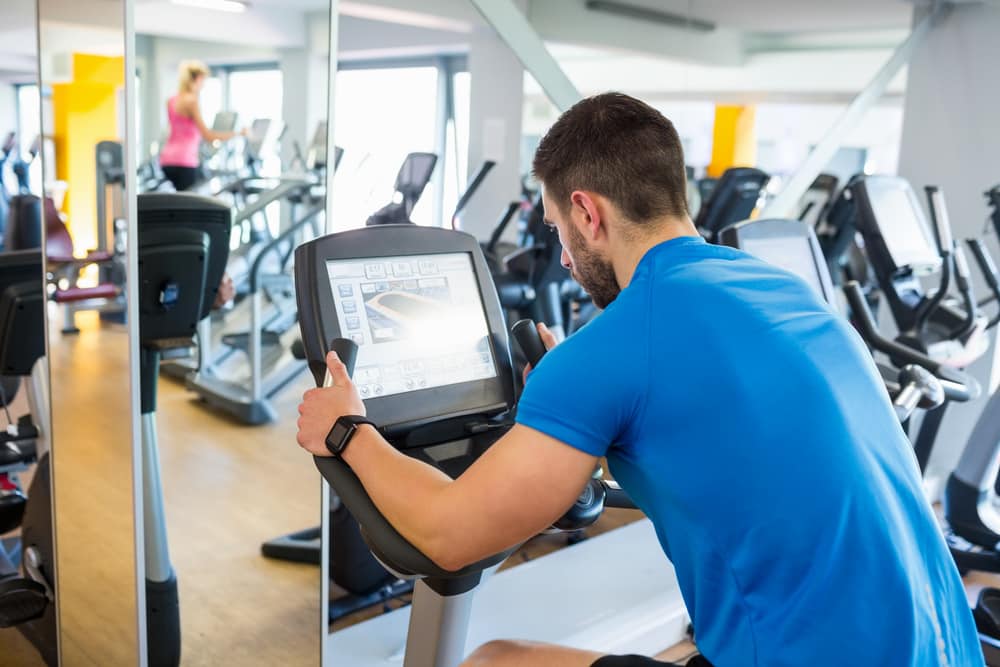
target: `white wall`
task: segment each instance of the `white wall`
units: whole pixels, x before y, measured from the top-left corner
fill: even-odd
[[[983,4],[956,5],[950,15],[934,28],[912,59],[906,96],[899,172],[921,193],[924,185],[935,184],[942,187],[946,195],[956,239],[980,235],[987,212],[982,193],[1000,181],[1000,134],[997,130],[1000,89],[996,84],[995,64],[1000,63],[1000,7]],[[929,470],[930,475],[946,475],[953,467],[982,407],[982,401],[953,407],[945,420]],[[984,386],[989,382],[991,361],[984,358],[971,369]],[[977,267],[971,269],[980,294],[984,293]],[[988,245],[995,254],[998,250],[994,235],[990,235]]]
[[[487,158],[498,162],[462,215],[464,229],[480,238],[488,238],[496,222],[510,201],[517,199],[520,192],[520,155],[522,124],[524,70],[520,62],[505,44],[490,30],[475,33],[471,40],[468,58],[470,81],[469,171],[470,177]],[[512,235],[516,232],[513,225],[508,230]]]
[[[341,15],[339,19],[338,42],[339,57],[341,61],[413,57],[464,52],[468,47],[468,33],[425,28]]]

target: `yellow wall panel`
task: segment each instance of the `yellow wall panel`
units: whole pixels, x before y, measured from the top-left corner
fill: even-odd
[[[751,167],[756,165],[756,151],[755,106],[716,105],[713,135],[712,160],[706,171],[708,176],[719,178],[729,167]]]
[[[77,254],[83,254],[96,246],[97,218],[95,150],[98,142],[104,140],[118,140],[118,99],[124,76],[124,59],[120,57],[109,57],[84,54],[73,54],[73,81],[52,85],[53,126],[56,157],[56,178],[67,182],[68,186],[63,204],[66,220]]]

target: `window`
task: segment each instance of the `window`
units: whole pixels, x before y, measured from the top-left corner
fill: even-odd
[[[37,85],[31,84],[25,84],[16,86],[17,96],[17,149],[21,158],[25,160],[29,159],[29,151],[41,132],[39,90]],[[42,170],[43,156],[32,161],[28,172],[30,185],[34,193],[41,193],[43,175]]]
[[[199,103],[201,112],[205,123],[211,127],[216,114],[224,108],[223,103],[223,86],[222,79],[218,76],[214,75],[206,79],[199,96]]]
[[[282,122],[283,88],[283,79],[281,71],[274,67],[269,66],[265,68],[241,69],[228,69],[226,85],[227,93],[226,109],[237,112],[237,127],[250,127],[255,119],[268,119],[272,121],[270,138],[276,137],[274,133]],[[279,176],[281,170],[280,156],[275,152],[275,144],[270,141],[264,145],[261,157],[261,175]]]
[[[335,225],[344,229],[362,226],[368,216],[392,200],[396,175],[406,155],[412,152],[436,152],[435,124],[437,116],[437,68],[432,66],[340,70],[336,76],[335,143],[344,149],[344,159],[334,184]],[[432,189],[429,185],[410,218],[418,224],[431,224],[432,204]]]
[[[231,71],[228,76],[228,96],[226,108],[239,113],[238,126],[249,126],[254,119],[265,118],[277,121],[282,120],[283,84],[281,70],[270,69],[237,70]]]

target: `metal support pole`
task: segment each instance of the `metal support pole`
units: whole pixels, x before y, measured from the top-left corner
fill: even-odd
[[[49,405],[49,390],[48,383],[49,373],[47,361],[47,357],[43,356],[34,363],[27,386],[27,398],[33,423],[38,432],[36,439],[36,455],[39,460],[50,450],[49,433],[51,427]]]
[[[169,559],[168,545],[157,441],[155,413],[150,412],[141,415],[143,459],[143,504],[145,533],[144,537],[145,549],[145,575],[147,579],[157,582],[167,581],[172,577],[173,569]]]
[[[777,218],[794,216],[799,201],[819,174],[829,163],[849,132],[854,129],[867,112],[881,97],[895,76],[909,61],[913,53],[932,28],[934,23],[948,11],[943,4],[936,4],[912,31],[908,38],[901,44],[865,87],[854,99],[821,140],[813,149],[777,197],[767,204],[761,214],[760,218]]]
[[[553,103],[562,113],[582,98],[578,90],[546,48],[541,38],[525,16],[511,0],[470,0],[483,17],[496,31],[498,35],[509,47],[521,62],[526,70],[530,72]]]
[[[259,281],[251,295],[251,320],[248,344],[248,353],[251,369],[251,394],[253,402],[262,401],[264,397],[261,366],[263,361],[262,348],[263,323],[262,318],[263,301],[262,288]]]

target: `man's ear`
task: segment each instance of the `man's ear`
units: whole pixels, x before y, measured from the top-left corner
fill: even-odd
[[[571,202],[574,215],[573,221],[584,236],[593,240],[606,233],[605,224],[600,207],[593,195],[585,191],[578,190],[571,193]]]

